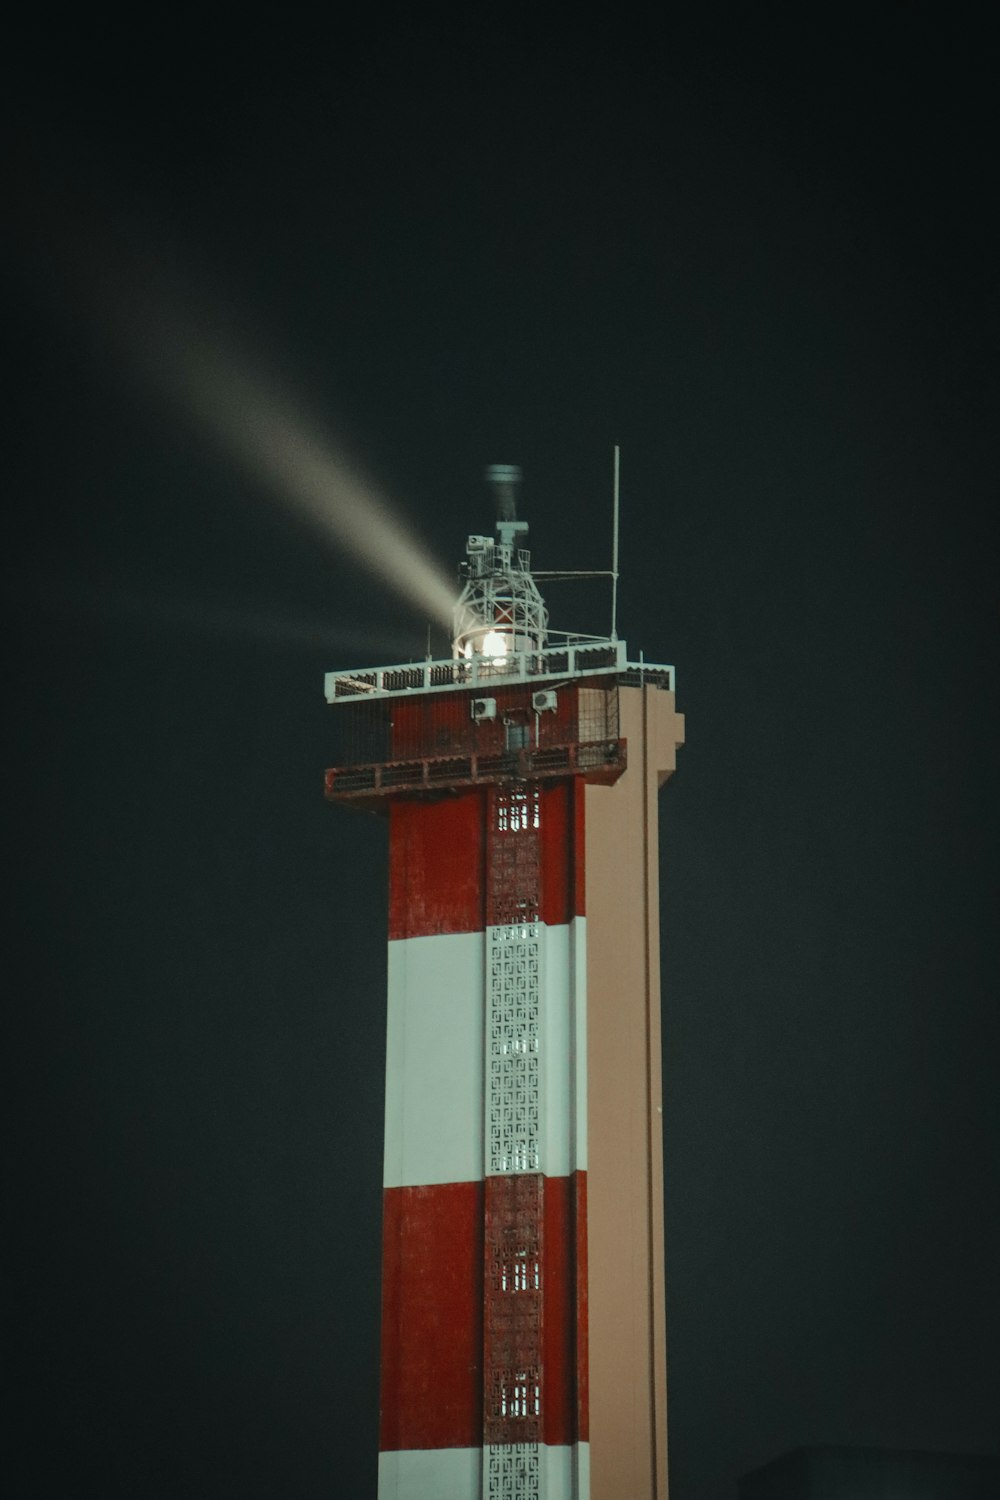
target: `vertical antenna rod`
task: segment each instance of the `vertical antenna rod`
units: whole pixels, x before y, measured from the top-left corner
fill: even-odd
[[[614,445],[613,520],[612,592],[611,640],[617,641],[617,602],[619,534],[619,494],[620,450],[619,445]]]

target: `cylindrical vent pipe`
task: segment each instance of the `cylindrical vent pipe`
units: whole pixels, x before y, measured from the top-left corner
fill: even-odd
[[[511,522],[517,519],[517,491],[522,475],[520,466],[498,464],[489,466],[486,470],[486,481],[493,488],[496,500],[497,522]]]

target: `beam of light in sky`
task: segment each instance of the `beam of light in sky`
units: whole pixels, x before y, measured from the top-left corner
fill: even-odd
[[[159,382],[166,383],[200,425],[232,455],[254,479],[265,481],[271,491],[329,540],[350,553],[368,571],[436,623],[450,628],[456,590],[453,584],[365,473],[269,383],[216,343],[210,343],[174,316],[166,327],[154,316],[143,327],[141,360]]]
[[[105,174],[64,141],[46,144],[39,138],[23,151],[22,176],[29,184],[16,216],[27,271],[55,301],[61,315],[82,316],[100,340],[110,338],[115,356],[177,407],[259,483],[338,551],[344,551],[431,622],[450,629],[456,589],[449,574],[436,562],[394,506],[330,430],[329,422],[309,421],[301,402],[282,392],[279,382],[243,350],[244,339],[214,333],[229,314],[220,297],[193,292],[189,273],[165,272],[165,260],[147,230],[111,207]]]

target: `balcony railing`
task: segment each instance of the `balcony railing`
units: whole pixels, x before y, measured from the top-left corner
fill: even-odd
[[[498,755],[430,756],[409,760],[330,768],[325,775],[326,795],[329,800],[371,803],[388,796],[489,783],[545,779],[579,775],[589,782],[611,784],[621,776],[627,766],[627,743],[624,738],[512,750]]]
[[[629,684],[642,682],[673,691],[675,669],[669,665],[628,662],[625,641],[610,641],[557,646],[540,652],[520,652],[492,658],[475,655],[468,659],[432,661],[327,673],[325,680],[326,700],[331,704],[367,698],[380,698],[492,687],[557,678],[588,677],[613,673],[628,675]]]

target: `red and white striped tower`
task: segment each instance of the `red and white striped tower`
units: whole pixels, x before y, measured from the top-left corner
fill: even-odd
[[[380,1500],[664,1500],[667,1482],[656,793],[673,768],[684,722],[674,710],[673,668],[629,663],[624,642],[550,633],[512,500],[516,469],[491,470],[500,498],[496,538],[470,537],[451,660],[327,675],[327,699],[336,707],[341,751],[325,782],[329,799],[383,811],[389,818],[389,946],[384,1181]]]

